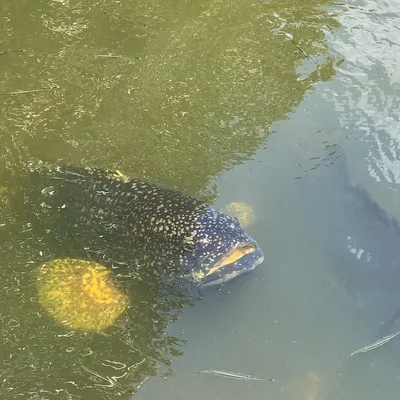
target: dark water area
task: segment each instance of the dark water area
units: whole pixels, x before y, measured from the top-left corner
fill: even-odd
[[[245,202],[253,208],[256,220],[247,228],[265,252],[265,262],[249,274],[222,286],[204,291],[202,298],[188,303],[178,291],[166,290],[153,282],[131,281],[129,307],[111,326],[99,332],[69,329],[52,318],[37,300],[36,271],[52,251],[9,209],[8,194],[15,189],[0,182],[0,249],[2,264],[0,271],[0,398],[5,399],[188,399],[284,399],[314,400],[395,398],[400,388],[400,337],[368,353],[349,356],[352,351],[400,329],[396,314],[400,305],[399,275],[400,107],[400,4],[398,0],[337,2],[323,1],[281,2],[208,0],[198,3],[184,1],[88,2],[59,0],[49,2],[3,1],[0,7],[0,171],[20,171],[29,160],[116,169],[132,177],[143,178],[178,189],[214,204],[220,210],[231,202]],[[272,379],[276,381],[250,382],[198,374],[202,370],[222,370]]]

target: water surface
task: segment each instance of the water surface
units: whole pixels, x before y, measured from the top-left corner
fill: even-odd
[[[39,238],[12,236],[0,246],[2,258],[1,286],[2,399],[96,399],[129,398],[131,394],[83,371],[81,365],[126,385],[157,374],[168,379],[153,377],[143,385],[135,397],[143,399],[209,398],[278,399],[360,398],[369,399],[394,397],[399,391],[397,342],[350,361],[350,352],[376,339],[381,327],[397,307],[396,293],[380,286],[379,303],[357,295],[368,291],[368,275],[349,286],[346,272],[364,265],[357,250],[378,252],[390,264],[397,265],[387,242],[372,229],[375,216],[353,192],[345,192],[344,184],[360,185],[391,216],[400,217],[397,195],[399,188],[399,43],[400,9],[397,1],[332,3],[327,1],[282,2],[208,1],[197,3],[181,1],[97,2],[61,1],[31,3],[6,1],[1,4],[0,101],[1,168],[15,170],[31,159],[113,168],[135,177],[142,177],[184,190],[222,207],[232,201],[246,201],[255,209],[256,221],[249,229],[267,255],[264,264],[249,275],[226,286],[220,291],[210,290],[192,308],[172,293],[162,302],[158,292],[139,285],[133,296],[138,303],[113,327],[101,333],[70,332],[58,325],[39,306],[33,281],[35,269],[43,259],[36,246]],[[274,378],[277,382],[242,382],[195,374],[203,369],[217,369]],[[15,223],[3,199],[2,229]],[[356,251],[344,241],[351,231],[359,240]],[[372,221],[366,228],[360,220]]]

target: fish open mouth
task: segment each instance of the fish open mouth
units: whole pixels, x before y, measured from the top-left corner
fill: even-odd
[[[258,247],[256,243],[242,243],[233,248],[230,252],[218,260],[210,269],[200,282],[200,287],[203,288],[225,283],[239,276],[250,272],[263,262],[264,258],[264,252]]]

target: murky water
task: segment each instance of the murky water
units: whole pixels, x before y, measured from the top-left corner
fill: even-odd
[[[397,321],[388,324],[398,307],[399,232],[391,217],[400,218],[399,204],[400,94],[400,4],[397,0],[336,3],[327,1],[283,2],[209,0],[199,3],[180,1],[95,2],[63,1],[42,2],[3,1],[0,7],[0,103],[1,169],[18,170],[24,162],[33,159],[110,168],[172,186],[222,206],[233,201],[245,201],[253,207],[257,219],[249,229],[267,255],[264,263],[254,272],[223,287],[220,291],[209,290],[199,302],[185,307],[176,293],[166,297],[157,288],[138,285],[134,291],[135,305],[114,326],[100,333],[67,330],[55,322],[39,305],[34,281],[36,268],[47,256],[38,251],[37,238],[20,234],[30,227],[18,226],[12,236],[2,234],[16,222],[8,208],[6,187],[1,189],[1,289],[0,320],[1,350],[0,389],[1,399],[100,399],[129,398],[128,384],[152,376],[134,396],[139,399],[259,399],[272,398],[293,400],[394,398],[399,391],[399,338],[375,351],[350,358],[350,352],[400,328]],[[276,380],[250,383],[196,374],[207,368],[246,373]]]

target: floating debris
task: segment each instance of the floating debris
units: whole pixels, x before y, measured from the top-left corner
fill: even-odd
[[[123,57],[119,55],[107,54],[96,54],[95,57],[99,58],[122,59]]]
[[[98,386],[109,387],[109,388],[113,387],[117,387],[125,392],[128,392],[132,394],[136,394],[136,391],[131,388],[116,381],[115,377],[103,376],[96,372],[91,370],[83,365],[81,365],[81,368],[91,375],[105,382],[105,384],[103,385],[98,384]],[[141,386],[144,382],[143,382],[139,385]]]
[[[7,92],[0,93],[0,95],[4,95],[2,96],[9,95],[16,95],[33,93],[47,91],[52,89],[54,88],[44,88],[40,89],[24,90],[17,91]]]
[[[400,330],[390,335],[386,336],[371,344],[365,346],[351,353],[351,356],[355,355],[355,354],[368,352],[382,346],[398,335],[400,334]]]
[[[302,49],[294,39],[292,34],[285,32],[285,35],[288,40],[301,52],[311,61],[316,65],[318,65],[318,63],[306,52]]]
[[[208,374],[220,377],[222,377],[239,380],[252,381],[263,381],[268,380],[275,383],[275,379],[267,378],[268,379],[254,377],[250,375],[246,374],[236,373],[217,370],[204,370],[199,372],[199,373],[204,374]]]
[[[0,56],[1,56],[13,53],[21,53],[25,50],[8,50],[0,52]]]

